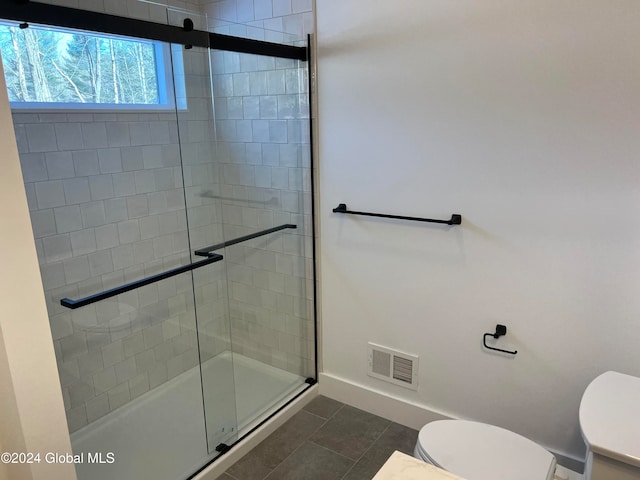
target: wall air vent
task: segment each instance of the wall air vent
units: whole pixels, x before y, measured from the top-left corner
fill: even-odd
[[[418,357],[375,344],[369,342],[368,347],[368,375],[388,382],[414,390],[418,389]]]

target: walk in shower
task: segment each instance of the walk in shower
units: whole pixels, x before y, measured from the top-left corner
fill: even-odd
[[[168,9],[166,25],[29,2],[10,2],[0,7],[0,39],[17,140],[74,454],[101,453],[104,463],[83,463],[76,466],[79,480],[134,479],[172,480],[190,477],[316,381],[315,349],[313,226],[307,40]],[[40,30],[53,37],[56,51],[28,56]]]

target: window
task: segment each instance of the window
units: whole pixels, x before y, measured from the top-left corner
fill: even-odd
[[[118,109],[168,109],[174,107],[170,52],[168,46],[159,42],[58,28],[30,25],[27,29],[15,24],[0,21],[0,45],[9,97],[13,108]]]

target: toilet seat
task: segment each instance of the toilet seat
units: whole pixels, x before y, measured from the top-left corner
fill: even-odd
[[[508,430],[483,423],[460,420],[439,420],[427,424],[420,430],[416,446],[415,453],[424,460],[468,480],[486,480],[507,479],[530,480],[553,480],[557,460],[552,454],[537,444],[528,439]]]

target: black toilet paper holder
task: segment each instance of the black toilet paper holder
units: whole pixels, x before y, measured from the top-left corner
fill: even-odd
[[[487,336],[491,336],[496,339],[507,334],[507,327],[504,325],[497,324],[496,329],[494,333],[485,333],[483,337],[483,343],[484,347],[488,349],[505,353],[513,355],[517,355],[517,350],[511,351],[506,350],[492,347],[487,345],[486,340]]]

